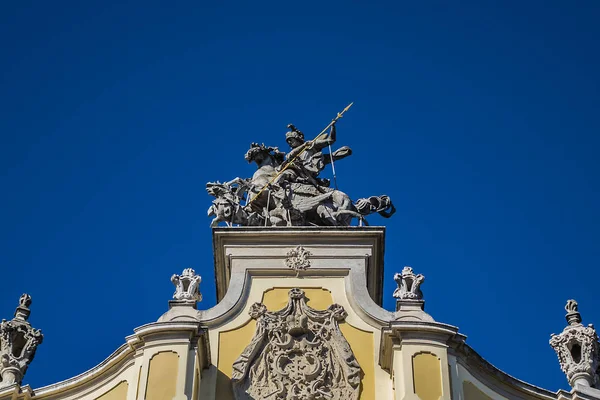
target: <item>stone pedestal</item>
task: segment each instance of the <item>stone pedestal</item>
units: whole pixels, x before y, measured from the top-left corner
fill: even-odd
[[[371,301],[381,307],[383,300],[383,259],[385,235],[385,228],[379,227],[237,227],[233,228],[213,228],[213,241],[215,261],[215,274],[218,301],[228,301],[226,293],[240,290],[246,280],[253,276],[302,277],[314,277],[352,275],[361,282],[353,286],[360,290],[355,296],[369,295]]]

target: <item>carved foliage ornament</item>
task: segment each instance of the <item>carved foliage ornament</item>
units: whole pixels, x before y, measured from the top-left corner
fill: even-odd
[[[569,300],[566,307],[567,313],[566,318],[568,322],[568,326],[558,335],[551,335],[550,344],[556,352],[558,357],[561,368],[566,375],[570,385],[574,387],[576,382],[589,386],[593,386],[597,383],[598,379],[597,373],[599,365],[598,342],[598,337],[593,325],[585,326],[581,323],[581,317],[577,309],[577,303],[573,300]]]
[[[23,294],[19,301],[19,305],[15,312],[15,316],[11,321],[2,320],[0,323],[0,376],[1,378],[0,387],[5,387],[14,384],[20,384],[28,366],[33,359],[38,345],[42,343],[43,337],[41,330],[32,328],[30,324],[27,320],[30,314],[29,307],[31,303],[31,297],[27,294]]]
[[[301,270],[305,270],[310,267],[310,262],[309,258],[312,254],[302,246],[299,246],[289,251],[286,256],[285,262],[287,266],[297,272]]]
[[[405,266],[401,273],[395,273],[394,279],[398,286],[394,292],[392,297],[402,300],[421,300],[423,297],[420,287],[425,278],[422,274],[414,274],[412,267]]]
[[[340,331],[338,323],[344,320],[347,315],[342,306],[334,304],[324,311],[315,310],[306,305],[305,292],[298,288],[289,291],[288,305],[282,310],[270,313],[262,303],[255,303],[250,310],[250,316],[257,321],[256,332],[250,343],[233,365],[232,379],[236,399],[323,400],[357,400],[360,393],[361,369],[348,343]]]
[[[191,268],[185,268],[181,275],[174,274],[171,278],[172,283],[175,285],[176,289],[173,298],[177,300],[194,301],[198,302],[202,300],[202,296],[199,290],[199,285],[201,281],[201,277],[195,273],[195,271]]]

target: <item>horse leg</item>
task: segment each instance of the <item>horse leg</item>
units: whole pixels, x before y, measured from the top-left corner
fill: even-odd
[[[335,211],[330,207],[323,204],[321,204],[317,207],[316,211],[319,216],[323,222],[327,225],[335,226],[339,225],[339,224],[335,216]]]
[[[352,219],[353,215],[349,215],[348,211],[353,211],[354,208],[351,200],[349,196],[342,192],[335,190],[332,196],[333,207],[335,210],[333,213],[333,217],[336,221],[335,225],[342,225],[347,226],[351,224]]]

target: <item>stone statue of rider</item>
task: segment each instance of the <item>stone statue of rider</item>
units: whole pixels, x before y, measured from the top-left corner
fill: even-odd
[[[286,156],[287,163],[297,157],[286,171],[282,179],[290,182],[294,182],[311,184],[318,187],[321,186],[328,187],[330,183],[328,179],[322,179],[318,177],[319,173],[330,163],[344,158],[352,154],[352,150],[348,146],[344,146],[331,153],[323,153],[323,149],[334,144],[336,140],[336,128],[334,123],[331,127],[330,133],[322,135],[315,140],[306,142],[303,133],[290,123],[288,126],[289,130],[286,134],[286,142],[290,145],[291,151]]]

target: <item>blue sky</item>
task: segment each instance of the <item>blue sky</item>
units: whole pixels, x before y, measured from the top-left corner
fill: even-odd
[[[547,340],[563,329],[566,299],[577,298],[585,323],[600,323],[597,295],[600,248],[599,76],[600,2],[529,1],[385,2],[110,2],[4,2],[0,7],[1,66],[0,81],[0,265],[4,279],[0,296],[0,317],[11,318],[21,292],[33,296],[31,323],[46,334],[24,381],[38,387],[79,374],[109,356],[137,326],[156,320],[166,309],[173,290],[169,276],[191,266],[202,275],[203,309],[215,304],[215,290],[205,182],[250,175],[253,169],[242,157],[252,141],[283,147],[287,123],[293,123],[311,137],[351,100],[356,104],[338,125],[338,145],[352,146],[354,155],[336,164],[339,187],[354,198],[385,193],[392,197],[398,210],[393,219],[370,218],[371,225],[387,225],[385,307],[393,308],[393,274],[408,265],[427,276],[423,288],[427,310],[439,321],[459,326],[471,345],[488,361],[520,379],[554,390],[569,387]]]

